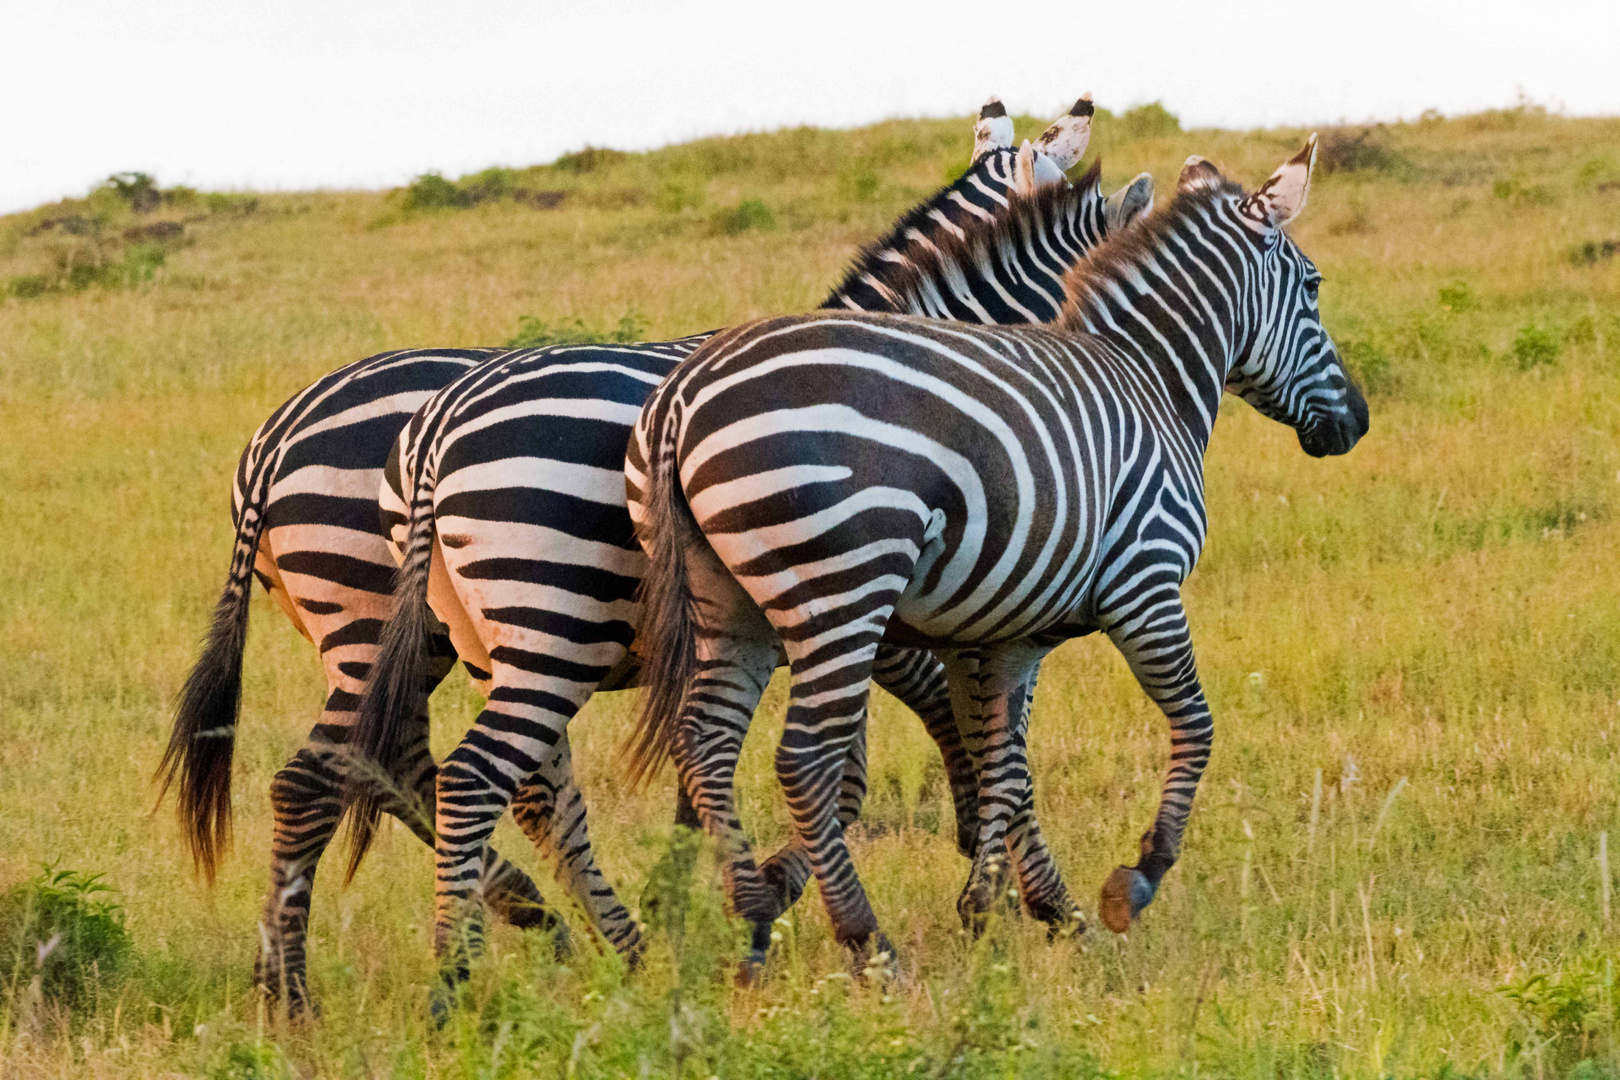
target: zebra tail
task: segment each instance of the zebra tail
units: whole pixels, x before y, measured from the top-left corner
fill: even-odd
[[[696,524],[676,473],[675,450],[678,411],[672,404],[666,416],[661,440],[649,451],[647,513],[638,536],[650,562],[642,587],[641,641],[649,642],[641,673],[643,692],[640,716],[625,746],[631,790],[642,785],[661,769],[670,756],[686,692],[696,676],[696,616],[686,562],[686,541],[696,533]]]
[[[253,568],[262,531],[268,490],[267,480],[244,503],[237,523],[231,566],[200,656],[185,681],[179,698],[170,739],[153,779],[161,785],[157,798],[159,804],[172,786],[179,785],[177,816],[196,868],[213,885],[219,860],[230,844],[232,823],[232,764],[241,693],[241,670],[249,619]]]
[[[352,743],[351,782],[352,795],[348,809],[350,852],[344,884],[352,880],[375,838],[376,827],[394,785],[401,750],[419,706],[423,688],[428,684],[433,617],[428,604],[428,588],[436,529],[431,485],[419,478],[412,497],[404,556],[397,574],[391,614],[381,631],[378,651],[360,704]]]

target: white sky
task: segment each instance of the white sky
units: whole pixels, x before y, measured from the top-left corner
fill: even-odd
[[[1620,113],[1620,2],[1347,0],[1336,3],[1170,2],[887,3],[814,0],[809,3],[499,2],[294,0],[248,4],[217,0],[0,0],[0,213],[79,193],[113,171],[140,169],[171,183],[210,188],[386,187],[432,168],[454,175],[493,164],[532,165],[588,143],[636,150],[699,136],[806,123],[844,127],[890,116],[966,114],[994,91],[1014,110],[1054,115],[1087,88],[1112,109],[1159,98],[1188,125],[1249,126],[1415,116],[1427,107],[1452,113],[1511,104],[1519,94],[1575,114]]]

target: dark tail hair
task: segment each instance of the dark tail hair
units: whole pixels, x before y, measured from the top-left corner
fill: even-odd
[[[423,469],[412,490],[404,558],[396,576],[392,611],[381,632],[378,651],[360,704],[351,747],[349,824],[350,854],[344,882],[352,880],[374,840],[377,823],[388,802],[404,738],[416,714],[424,687],[428,685],[431,640],[434,624],[427,597],[436,527],[433,511],[432,485]]]
[[[237,523],[230,571],[201,654],[187,678],[180,695],[170,740],[153,778],[160,783],[158,804],[178,780],[179,792],[177,815],[196,867],[212,886],[219,859],[230,844],[232,819],[232,761],[241,694],[241,667],[248,626],[253,568],[263,527],[268,475],[245,500]]]
[[[638,787],[658,771],[669,758],[687,689],[696,675],[696,620],[685,555],[685,542],[697,529],[676,471],[675,439],[679,423],[678,403],[666,397],[667,411],[659,444],[649,448],[647,467],[646,517],[637,533],[650,564],[642,586],[641,641],[648,643],[640,678],[643,689],[640,717],[622,751],[627,756],[631,788]]]

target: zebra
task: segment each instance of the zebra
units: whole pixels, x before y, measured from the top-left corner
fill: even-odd
[[[513,795],[515,786],[538,772],[553,830],[550,850],[563,854],[562,875],[604,938],[624,950],[639,940],[639,929],[591,862],[584,807],[571,776],[566,724],[594,691],[628,685],[637,665],[635,595],[645,567],[625,508],[622,466],[631,424],[652,388],[710,334],[661,346],[574,346],[484,364],[438,394],[403,430],[379,498],[402,571],[395,608],[361,713],[354,749],[390,771],[399,726],[408,723],[430,612],[446,623],[459,654],[492,677],[485,683],[489,707],[440,768],[435,946],[453,982],[478,941],[476,864],[485,841],[509,802],[520,816],[533,812]],[[895,251],[903,257],[863,260],[872,270],[851,273],[823,308],[872,307],[991,320],[1038,321],[1058,315],[1062,273],[1109,230],[1139,215],[1151,201],[1151,177],[1143,176],[1104,199],[1097,165],[1074,187],[1051,181],[1084,153],[1092,104],[1085,97],[1038,144],[985,156],[955,191],[995,191],[1005,177],[1026,236],[992,260],[958,265],[935,258],[942,245],[991,229],[1004,217],[973,214]],[[917,711],[941,746],[956,803],[959,846],[968,854],[977,831],[977,779],[969,750],[960,743],[941,669],[931,657],[895,650],[876,659],[878,681]],[[750,965],[764,959],[772,918],[796,898],[811,874],[802,852],[793,845],[761,870],[767,897],[747,907],[774,913],[753,922]],[[863,742],[859,739],[841,786],[840,815],[852,821],[865,794]],[[362,794],[352,808],[362,838],[377,812]],[[935,217],[932,208],[898,227],[900,235]]]
[[[944,660],[955,706],[984,728],[978,845],[957,910],[971,927],[1007,889],[1009,852],[1026,909],[1059,931],[1085,928],[1038,830],[1024,745],[1031,691],[1041,658],[1063,640],[1104,631],[1169,721],[1173,743],[1159,809],[1134,866],[1116,868],[1101,891],[1100,919],[1111,931],[1126,931],[1173,864],[1214,733],[1179,592],[1206,539],[1202,462],[1224,387],[1295,430],[1307,455],[1346,454],[1369,428],[1368,405],[1341,361],[1318,313],[1319,272],[1283,229],[1304,207],[1317,145],[1315,136],[1250,195],[1204,159],[1188,159],[1171,203],[1097,251],[1069,275],[1064,313],[1050,328],[982,327],[884,315],[820,314],[757,321],[715,336],[664,382],[643,407],[625,462],[630,511],[650,561],[642,631],[650,646],[644,681],[668,684],[646,699],[629,765],[643,770],[664,748],[674,756],[706,829],[733,843],[729,878],[756,890],[757,869],[732,825],[732,756],[714,751],[752,711],[782,642],[791,672],[790,707],[775,761],[799,838],[808,850],[837,939],[863,964],[885,971],[895,962],[851,861],[835,810],[840,764],[864,713],[871,660],[881,645],[934,649]]]
[[[255,983],[295,1015],[307,1007],[306,934],[317,863],[334,835],[347,799],[350,730],[388,609],[395,568],[378,521],[376,500],[385,462],[404,423],[432,394],[485,360],[525,356],[524,350],[483,348],[388,351],[344,366],[299,391],[259,426],[242,454],[232,489],[234,546],[229,574],[202,652],[181,693],[171,738],[158,772],[162,790],[178,786],[180,826],[198,868],[211,883],[230,838],[232,760],[252,580],[256,578],[299,631],[319,647],[328,688],[324,707],[306,742],[275,776],[270,791],[275,823],[270,876],[255,969]],[[894,233],[856,259],[843,288],[858,289],[863,276],[881,277],[906,266],[900,249],[959,222],[989,217],[1011,179],[1011,125],[998,101],[991,98],[975,124],[976,145],[983,166],[906,216]],[[429,752],[425,693],[396,759],[394,786],[411,795],[388,807],[425,843],[432,844],[431,816],[437,767]],[[567,930],[526,875],[491,851],[486,854],[483,892],[492,911],[518,925],[552,929],[566,949]],[[429,687],[448,675],[456,654],[444,632],[433,633]],[[1076,115],[1070,130],[1090,121]]]

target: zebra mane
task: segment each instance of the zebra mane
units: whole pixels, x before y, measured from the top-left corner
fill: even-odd
[[[935,237],[930,245],[911,241],[906,251],[909,262],[890,271],[889,287],[902,302],[918,295],[924,285],[946,279],[951,268],[974,264],[1010,244],[1020,244],[1025,237],[1050,232],[1055,222],[1076,222],[1090,207],[1102,211],[1101,160],[1099,156],[1077,183],[1045,185],[1029,193],[1008,189],[1008,205],[990,222],[969,222],[961,237],[948,233]]]
[[[989,151],[977,158],[961,176],[906,212],[887,233],[878,239],[862,246],[835,287],[830,292],[819,307],[843,307],[836,301],[839,297],[856,289],[865,275],[870,274],[886,282],[899,264],[882,257],[889,251],[907,252],[917,243],[908,234],[914,229],[926,235],[937,231],[949,236],[948,230],[940,230],[931,215],[948,205],[953,194],[968,189],[973,178],[991,162],[1002,156],[1012,160],[1016,152],[1005,147]]]
[[[1128,278],[1177,231],[1188,218],[1212,209],[1224,200],[1245,195],[1241,185],[1223,179],[1191,188],[1180,188],[1169,202],[1104,241],[1067,272],[1063,282],[1068,301],[1054,325],[1063,332],[1078,333],[1086,331],[1086,319],[1093,307],[1116,284]]]

